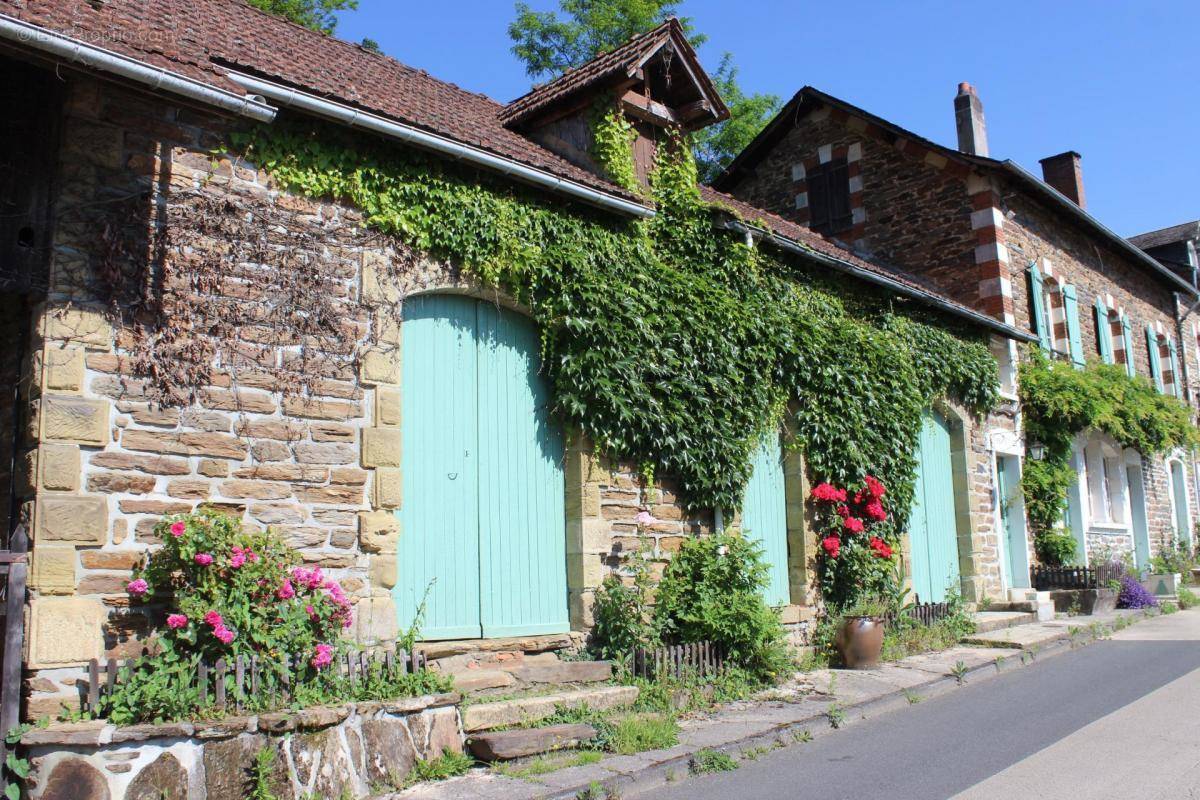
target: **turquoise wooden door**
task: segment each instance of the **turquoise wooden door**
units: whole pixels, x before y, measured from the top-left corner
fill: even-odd
[[[1008,587],[1013,588],[1028,588],[1030,584],[1028,553],[1024,524],[1021,518],[1018,493],[1021,491],[1017,471],[1017,459],[1013,456],[998,456],[996,472],[997,478],[997,496],[999,504],[1002,532],[1005,537],[1005,546]]]
[[[421,638],[438,640],[567,631],[563,454],[562,436],[546,414],[548,393],[538,373],[537,336],[531,323],[519,315],[469,297],[426,294],[404,303],[402,451],[403,489],[397,584],[394,591],[401,627],[410,625],[429,586]]]
[[[478,307],[480,564],[482,634],[488,637],[564,632],[568,630],[566,563],[564,449],[560,431],[549,419],[549,390],[539,374],[539,339],[534,325],[525,317],[480,301]]]
[[[747,539],[758,542],[764,551],[764,557],[769,567],[769,583],[765,591],[766,600],[772,607],[791,603],[789,586],[785,488],[781,448],[778,435],[768,435],[754,453],[751,478],[746,489],[742,515],[742,526]]]
[[[929,411],[924,415],[917,453],[918,464],[913,503],[909,526],[912,590],[923,602],[935,602],[945,600],[947,589],[958,585],[959,574],[956,520],[949,426],[945,419],[935,411]]]
[[[1170,463],[1170,468],[1174,505],[1176,538],[1191,547],[1192,541],[1192,533],[1190,521],[1189,500],[1186,485],[1186,478],[1184,468],[1181,462],[1173,459]]]

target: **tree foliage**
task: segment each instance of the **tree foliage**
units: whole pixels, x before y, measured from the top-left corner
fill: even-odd
[[[561,17],[553,11],[536,12],[523,2],[516,5],[517,18],[509,25],[509,35],[513,43],[512,52],[525,64],[527,74],[536,80],[552,78],[622,44],[634,36],[651,29],[677,12],[679,0],[560,0]],[[746,94],[737,82],[737,70],[731,53],[725,53],[711,79],[730,110],[730,119],[700,131],[694,139],[694,151],[701,180],[709,182],[758,134],[780,107],[779,97],[768,94]],[[703,34],[696,33],[691,18],[679,18],[692,45],[698,47],[707,40]]]
[[[248,0],[249,4],[262,10],[323,33],[332,34],[337,24],[336,12],[357,9],[358,0]]]
[[[555,12],[537,12],[524,3],[516,3],[516,18],[509,26],[508,32],[513,44],[512,52],[526,65],[526,73],[534,80],[552,78],[624,43],[632,37],[650,30],[675,14],[679,0],[560,0],[561,19]],[[679,19],[693,46],[698,48],[707,38],[694,32],[691,20],[685,17]]]

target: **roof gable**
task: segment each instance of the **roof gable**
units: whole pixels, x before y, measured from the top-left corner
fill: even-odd
[[[635,106],[626,109],[636,116],[651,116],[694,130],[728,118],[729,112],[708,75],[703,69],[678,20],[672,16],[655,28],[528,92],[500,110],[498,117],[505,126],[516,129],[529,127],[565,108],[573,110],[606,92],[615,92],[619,98],[629,90],[641,85],[645,101],[630,97]]]

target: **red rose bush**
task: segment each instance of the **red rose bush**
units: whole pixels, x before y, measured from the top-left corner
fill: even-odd
[[[884,483],[873,476],[867,475],[860,486],[839,487],[827,482],[820,483],[811,490],[810,499],[815,508],[820,542],[818,563],[823,599],[834,608],[844,608],[865,597],[877,596],[887,591],[896,566],[895,543],[888,540],[893,535],[886,523],[890,517],[885,507],[887,493]]]

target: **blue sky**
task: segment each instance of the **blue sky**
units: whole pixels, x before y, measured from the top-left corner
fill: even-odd
[[[744,89],[788,97],[808,83],[942,144],[955,145],[952,99],[959,81],[973,82],[984,103],[992,156],[1012,159],[1039,175],[1038,159],[1070,149],[1081,152],[1088,209],[1119,234],[1130,235],[1200,217],[1200,3],[1190,0],[1171,2],[1053,2],[965,3],[905,2],[816,3],[793,0],[683,0],[680,10],[710,37],[700,54],[706,66],[714,69],[724,51],[734,52]],[[373,37],[389,55],[446,80],[505,102],[524,93],[531,83],[512,54],[506,32],[514,7],[508,0],[360,0],[359,10],[341,15],[338,36],[353,41]],[[556,0],[531,0],[536,9],[555,9]]]

